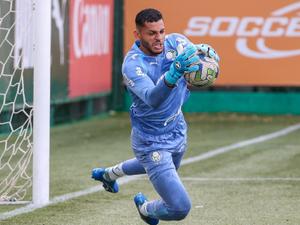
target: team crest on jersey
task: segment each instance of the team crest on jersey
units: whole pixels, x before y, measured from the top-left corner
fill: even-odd
[[[168,50],[166,54],[166,58],[169,60],[174,60],[176,57],[176,51],[172,49],[171,49],[169,50]]]
[[[154,153],[153,151],[151,157],[152,161],[157,162],[159,162],[161,159],[161,154],[159,152],[155,151]]]

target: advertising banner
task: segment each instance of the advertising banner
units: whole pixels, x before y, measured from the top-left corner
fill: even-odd
[[[68,21],[69,3],[64,0],[52,0],[52,18],[51,41],[51,101],[59,101],[64,100],[68,98],[68,69],[69,43],[69,32]]]
[[[300,86],[300,67],[299,63],[300,51],[300,1],[273,1],[269,0],[265,1],[257,0],[248,1],[230,0],[226,1],[216,0],[205,1],[193,0],[189,0],[185,1],[179,0],[168,1],[164,0],[125,0],[125,52],[130,48],[134,40],[132,33],[135,28],[134,21],[136,13],[145,8],[158,8],[163,14],[167,33],[179,32],[183,34],[187,37],[194,43],[207,43],[213,46],[217,51],[221,58],[220,66],[221,72],[216,85],[231,86]]]
[[[69,98],[99,93],[100,92],[107,92],[111,90],[112,64],[113,23],[113,0],[70,0],[69,23],[69,27],[70,31],[69,36],[69,42],[70,46],[69,55]]]

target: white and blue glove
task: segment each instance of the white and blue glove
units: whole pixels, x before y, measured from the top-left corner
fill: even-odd
[[[207,56],[214,59],[217,62],[221,61],[220,60],[220,58],[216,51],[209,45],[207,44],[203,44],[204,43],[200,44],[197,44],[196,46],[199,52],[205,55],[206,56]]]
[[[198,49],[193,45],[191,45],[181,51],[183,52],[181,54],[179,50],[178,53],[179,53],[171,65],[169,71],[165,73],[165,80],[167,84],[174,85],[176,84],[178,80],[182,77],[185,72],[196,72],[199,68],[200,67],[196,64],[199,62]]]

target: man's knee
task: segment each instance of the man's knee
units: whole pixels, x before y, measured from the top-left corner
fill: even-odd
[[[182,204],[178,207],[177,207],[171,211],[173,211],[174,220],[183,220],[189,213],[191,208],[191,204],[190,201],[188,201],[183,204]]]
[[[164,212],[160,212],[159,218],[163,220],[170,221],[177,221],[182,220],[188,215],[191,208],[191,204],[183,206],[174,208],[169,208],[165,211]]]

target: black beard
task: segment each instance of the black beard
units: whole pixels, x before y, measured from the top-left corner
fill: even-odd
[[[144,48],[148,51],[151,56],[155,56],[160,54],[162,51],[158,53],[157,52],[153,52],[149,46],[150,45],[146,42],[142,40],[140,40],[141,46],[143,46],[143,48]]]

